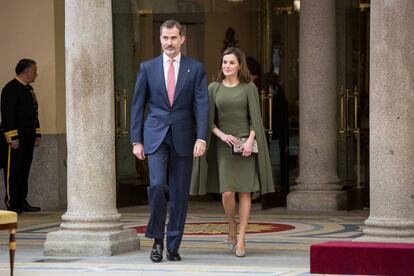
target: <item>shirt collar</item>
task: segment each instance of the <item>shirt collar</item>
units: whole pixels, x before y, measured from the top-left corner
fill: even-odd
[[[22,84],[26,86],[29,84],[27,83],[21,79],[17,76],[15,77],[16,79],[17,80]]]
[[[168,61],[172,58],[168,57],[164,52],[163,54],[163,61],[164,63],[168,63]],[[176,61],[179,65],[181,58],[181,53],[180,53],[175,57],[174,56],[175,63]]]

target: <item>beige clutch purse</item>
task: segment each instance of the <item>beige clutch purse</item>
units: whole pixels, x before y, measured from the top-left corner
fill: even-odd
[[[233,145],[232,148],[232,154],[239,155],[241,155],[243,152],[243,145],[247,140],[249,138],[245,137],[240,137],[242,138],[236,138],[240,141],[239,142],[237,145]],[[252,153],[258,153],[258,149],[257,140],[255,139],[253,143],[253,146]]]

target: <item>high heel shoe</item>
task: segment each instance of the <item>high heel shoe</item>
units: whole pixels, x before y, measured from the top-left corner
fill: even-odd
[[[236,249],[235,256],[241,258],[246,256],[246,254],[245,249],[242,251],[238,249],[238,246],[236,246]],[[245,243],[244,246],[245,247]]]
[[[229,249],[231,253],[235,253],[237,244],[237,222],[234,221],[232,224],[235,225],[235,230],[236,228],[235,234],[230,234],[230,231],[229,232],[227,240],[227,244]],[[230,226],[229,225],[229,230],[230,230]]]
[[[237,242],[235,243],[230,242],[229,238],[227,241],[227,243],[228,247],[231,253],[235,253],[236,251],[236,246]]]

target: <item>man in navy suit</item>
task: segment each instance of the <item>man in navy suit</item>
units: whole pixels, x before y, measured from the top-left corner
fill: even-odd
[[[154,244],[149,258],[154,262],[160,262],[163,257],[163,243],[168,201],[167,250],[167,259],[171,261],[177,261],[181,260],[178,250],[182,239],[187,212],[189,189],[191,180],[192,164],[193,157],[200,157],[205,153],[208,128],[209,106],[207,79],[203,66],[200,62],[182,55],[180,50],[185,38],[182,25],[174,20],[168,20],[160,26],[160,38],[163,54],[155,58],[142,63],[138,73],[132,105],[131,118],[131,141],[134,155],[141,160],[148,158],[150,182],[148,193],[150,216],[145,236],[154,239]]]

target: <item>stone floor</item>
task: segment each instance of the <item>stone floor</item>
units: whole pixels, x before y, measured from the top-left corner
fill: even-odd
[[[58,229],[63,211],[43,211],[39,213],[25,213],[19,216],[19,226],[17,234],[17,243],[15,276],[27,276],[54,275],[58,276],[75,275],[112,276],[145,275],[214,275],[310,275],[309,260],[309,249],[311,244],[332,240],[351,240],[362,235],[361,229],[364,221],[368,216],[368,211],[364,210],[323,213],[297,212],[287,210],[283,208],[275,208],[263,211],[257,203],[253,205],[247,240],[247,257],[237,258],[226,250],[225,239],[226,226],[220,202],[190,202],[189,210],[185,234],[180,251],[183,258],[181,262],[170,262],[166,260],[154,265],[149,259],[149,252],[152,242],[142,235],[148,218],[148,210],[146,206],[141,206],[119,209],[125,228],[136,228],[142,245],[140,250],[109,257],[52,257],[43,255],[43,245],[47,233]],[[0,275],[8,275],[8,254],[7,243],[8,235],[4,230],[0,235]]]

